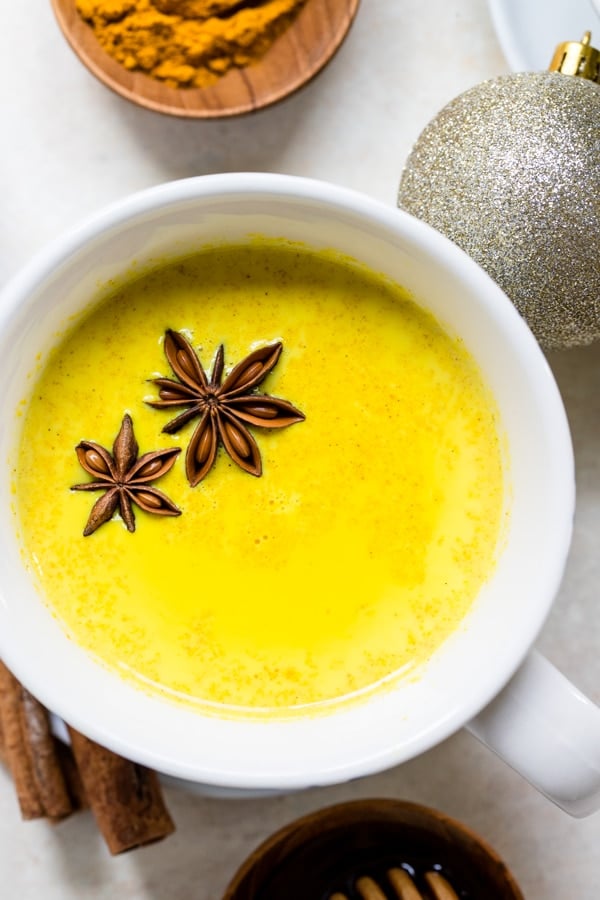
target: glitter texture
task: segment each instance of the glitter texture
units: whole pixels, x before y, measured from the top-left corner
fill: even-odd
[[[456,98],[424,129],[409,157],[400,183],[398,205],[443,232],[478,262],[507,293],[544,347],[553,348],[587,344],[600,337],[600,86],[590,81],[552,72],[514,74],[482,83]]]

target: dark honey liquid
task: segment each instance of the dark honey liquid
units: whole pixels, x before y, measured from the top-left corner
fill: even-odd
[[[427,872],[438,871],[452,887],[461,900],[502,900],[515,896],[503,890],[470,855],[465,854],[449,840],[422,830],[398,828],[389,823],[364,822],[347,827],[339,827],[328,833],[315,835],[276,864],[252,898],[259,900],[327,900],[338,891],[352,900],[362,900],[355,884],[360,877],[369,876],[376,882],[389,900],[398,900],[390,883],[386,873],[393,868],[405,868],[424,898],[430,898],[431,894],[424,877]]]

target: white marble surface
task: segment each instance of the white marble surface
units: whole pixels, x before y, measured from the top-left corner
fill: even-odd
[[[507,71],[483,0],[365,0],[345,45],[329,67],[299,95],[248,119],[205,123],[173,120],[136,108],[101,86],[79,65],[57,29],[47,0],[3,3],[0,63],[2,105],[0,255],[0,284],[48,240],[109,201],[164,180],[220,171],[259,170],[307,175],[347,185],[392,204],[404,158],[423,126],[451,97],[482,80]],[[367,796],[401,797],[433,805],[466,822],[496,846],[516,875],[528,900],[593,900],[599,886],[600,814],[578,822],[561,813],[466,734],[462,732],[423,757],[397,769],[351,784],[278,798],[233,801],[199,798],[168,788],[167,799],[178,826],[176,835],[162,844],[111,860],[89,814],[78,815],[59,826],[20,822],[7,774],[0,772],[0,896],[9,900],[73,900],[86,897],[161,900],[218,900],[238,863],[268,833],[300,814],[333,802]],[[550,356],[573,428],[578,476],[578,507],[575,536],[564,584],[538,645],[587,694],[600,701],[600,620],[596,600],[599,575],[600,465],[600,346]]]

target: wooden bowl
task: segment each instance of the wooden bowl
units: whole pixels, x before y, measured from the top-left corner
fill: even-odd
[[[189,118],[213,118],[237,115],[255,111],[283,99],[304,85],[322,69],[339,48],[356,14],[359,0],[308,0],[296,18],[259,62],[241,69],[232,69],[216,83],[206,88],[172,88],[143,73],[130,71],[110,57],[100,46],[91,28],[78,14],[74,0],[51,0],[58,23],[71,47],[82,62],[98,79],[118,94],[139,105],[162,113]]]
[[[359,877],[368,876],[385,889],[388,868],[406,866],[414,871],[417,885],[425,872],[436,866],[459,896],[473,900],[525,900],[510,872],[492,848],[462,824],[438,811],[412,803],[390,799],[357,800],[333,806],[308,815],[288,825],[267,839],[241,866],[226,890],[223,900],[327,900],[337,895],[352,898],[365,896],[355,887]]]

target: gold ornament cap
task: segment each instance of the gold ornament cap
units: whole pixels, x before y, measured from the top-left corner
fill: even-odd
[[[559,72],[563,74],[581,77],[594,82],[600,84],[600,51],[591,46],[591,31],[586,31],[580,41],[570,41],[559,44],[556,49],[548,70]]]

